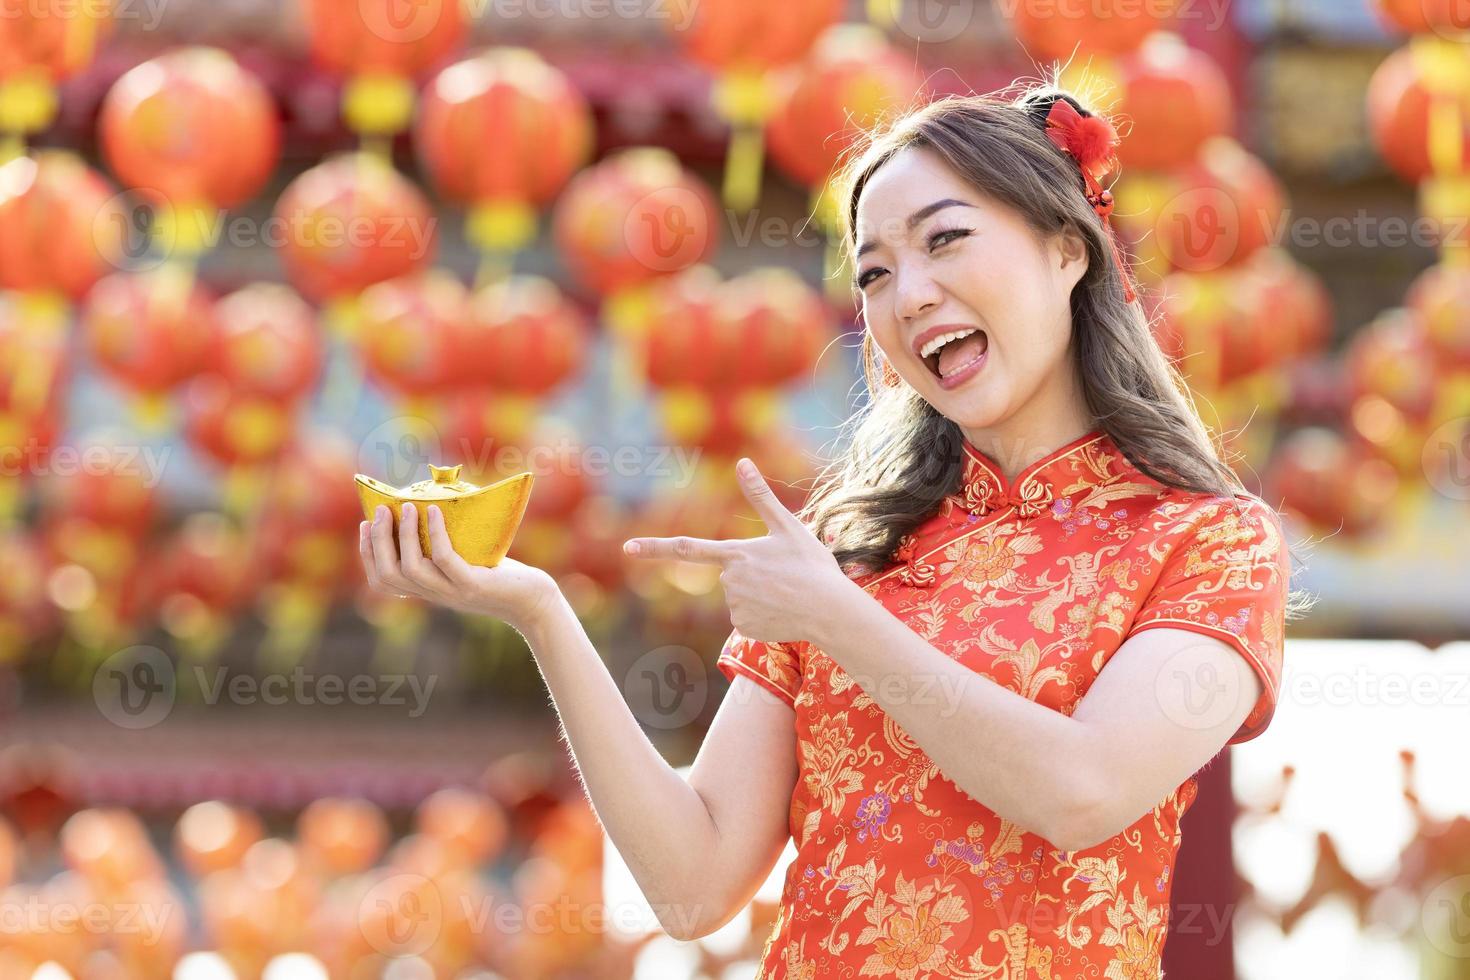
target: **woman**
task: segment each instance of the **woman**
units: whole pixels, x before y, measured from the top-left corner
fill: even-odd
[[[1279,519],[1222,461],[1145,322],[1107,220],[1112,200],[1096,181],[1113,165],[1113,128],[1052,88],[943,101],[905,116],[848,164],[845,236],[862,299],[868,404],[851,422],[851,438],[799,516],[784,509],[748,459],[738,466],[744,490],[770,532],[756,540],[632,539],[627,554],[718,564],[734,627],[717,660],[732,683],[686,782],[654,751],[551,579],[513,560],[492,569],[465,566],[450,550],[436,507],[429,510],[433,561],[419,551],[412,507],[405,507],[398,562],[386,509],[361,534],[362,561],[374,586],[505,619],[525,634],[549,686],[594,809],[671,935],[685,940],[716,930],[748,902],[791,837],[798,848],[763,957],[761,977],[1158,977],[1180,817],[1195,798],[1194,774],[1226,746],[1257,736],[1271,719],[1280,678],[1290,562]]]

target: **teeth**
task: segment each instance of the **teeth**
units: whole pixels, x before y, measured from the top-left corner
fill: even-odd
[[[946,344],[974,333],[978,332],[978,328],[969,328],[936,336],[925,344],[920,352],[920,358],[926,358]]]

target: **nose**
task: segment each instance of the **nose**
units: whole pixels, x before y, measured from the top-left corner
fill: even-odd
[[[925,314],[939,305],[942,300],[942,293],[938,283],[921,268],[912,269],[895,273],[897,280],[895,284],[895,312],[899,319],[906,322],[911,321]]]

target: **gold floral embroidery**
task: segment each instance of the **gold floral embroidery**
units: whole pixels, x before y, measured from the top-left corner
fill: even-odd
[[[727,675],[751,671],[795,686],[797,779],[788,810],[798,851],[762,961],[762,978],[894,976],[958,980],[1156,980],[1166,934],[1171,866],[1180,845],[1180,819],[1198,792],[1192,779],[1116,836],[1082,852],[1061,852],[1035,832],[1007,821],[961,789],[877,700],[884,677],[854,678],[827,652],[803,645],[735,643],[717,661]],[[1219,498],[1164,487],[1136,470],[1109,439],[1100,437],[1064,448],[1022,471],[1012,488],[988,460],[967,448],[961,489],[928,521],[904,536],[890,566],[862,579],[863,589],[949,660],[1070,717],[1111,657],[1136,630],[1155,624],[1180,625],[1236,641],[1267,687],[1233,742],[1264,729],[1279,687],[1287,562],[1280,528],[1271,509],[1253,497]],[[904,691],[942,711],[959,710],[963,692],[934,679],[905,678]]]

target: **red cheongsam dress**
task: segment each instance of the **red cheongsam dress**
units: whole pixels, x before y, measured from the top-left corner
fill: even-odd
[[[735,633],[724,644],[717,665],[728,678],[743,674],[794,706],[799,776],[790,804],[790,829],[798,852],[786,875],[778,916],[763,952],[760,979],[813,980],[870,977],[1024,980],[1158,980],[1166,931],[1171,871],[1180,842],[1179,824],[1198,788],[1192,776],[1117,837],[1085,850],[1065,851],[1003,818],[959,789],[835,661],[807,643],[762,643]],[[932,645],[1011,691],[1070,715],[1125,639],[1151,626],[1181,628],[1226,641],[1258,674],[1264,690],[1230,744],[1246,741],[1265,729],[1274,710],[1281,673],[1289,560],[1278,515],[1254,495],[1214,496],[1168,488],[1137,470],[1100,428],[1026,467],[1009,486],[995,462],[966,441],[962,490],[944,499],[935,515],[900,543],[895,564],[855,580]]]

